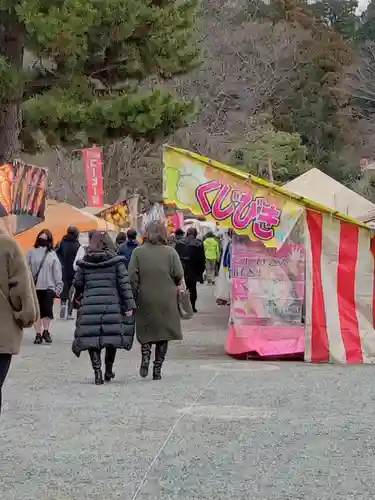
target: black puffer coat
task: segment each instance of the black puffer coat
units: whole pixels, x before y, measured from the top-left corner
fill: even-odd
[[[125,312],[136,308],[129,280],[124,257],[102,252],[88,253],[83,260],[78,262],[78,268],[75,275],[74,284],[76,296],[81,305],[77,312],[75,336],[72,348],[74,353],[79,356],[80,352],[94,348],[100,349],[109,346],[130,350],[132,346],[135,328],[134,323],[134,315],[130,317],[124,316]]]

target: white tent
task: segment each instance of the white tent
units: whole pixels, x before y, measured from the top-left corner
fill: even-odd
[[[375,212],[375,204],[358,194],[348,188],[321,171],[317,168],[313,168],[300,176],[284,185],[284,188],[298,195],[303,196],[327,207],[333,210],[338,211],[352,217],[357,218],[369,212]]]

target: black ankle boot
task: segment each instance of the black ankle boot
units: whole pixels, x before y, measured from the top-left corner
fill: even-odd
[[[155,358],[153,372],[153,380],[160,380],[161,378],[161,372],[162,366],[164,362],[168,347],[168,343],[167,341],[164,341],[156,343],[155,352]]]
[[[101,366],[101,360],[100,351],[96,350],[90,350],[89,353],[93,369],[94,369],[95,379],[95,383],[96,385],[100,385],[104,384],[103,376]]]
[[[116,354],[116,349],[112,348],[106,348],[105,361],[105,371],[104,380],[108,382],[115,378],[115,374],[113,371],[113,366]]]
[[[41,334],[36,334],[35,341],[34,339],[34,344],[42,344],[43,342]]]
[[[144,343],[146,344],[141,344],[141,357],[140,375],[143,379],[144,378],[148,376],[149,366],[151,354],[151,344],[149,343]]]
[[[44,330],[42,335],[42,339],[44,342],[49,344],[52,343],[52,339],[50,334],[48,330]]]

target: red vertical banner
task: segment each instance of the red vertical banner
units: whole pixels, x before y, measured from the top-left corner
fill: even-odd
[[[103,170],[103,155],[101,147],[93,147],[82,150],[84,167],[85,169],[86,186],[87,196],[87,205],[91,207],[103,207],[104,203],[104,193]]]

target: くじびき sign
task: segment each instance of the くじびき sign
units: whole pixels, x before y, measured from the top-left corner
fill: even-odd
[[[166,148],[164,152],[164,173],[163,182],[164,200],[168,203],[173,203],[180,208],[188,208],[196,215],[204,215],[206,219],[218,222],[225,228],[232,228],[238,234],[248,235],[253,241],[261,241],[268,247],[279,248],[288,236],[298,220],[304,209],[292,200],[287,199],[267,188],[253,184],[241,175],[235,175],[235,170],[230,167],[213,165],[205,158],[174,148]]]
[[[269,241],[274,237],[275,230],[280,224],[281,211],[274,205],[270,205],[263,196],[255,197],[249,192],[245,193],[240,191],[231,189],[231,187],[218,181],[213,180],[200,185],[196,189],[196,197],[204,216],[210,216],[218,222],[229,221],[235,231],[242,231],[251,227],[254,236],[260,240]],[[209,196],[210,193],[215,193],[211,203]]]

